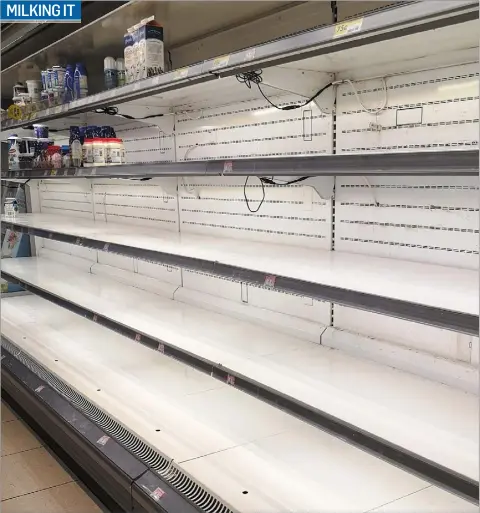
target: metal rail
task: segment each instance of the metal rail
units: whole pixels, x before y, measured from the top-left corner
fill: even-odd
[[[314,177],[323,176],[439,176],[445,175],[466,176],[478,176],[479,170],[478,150],[453,150],[453,151],[344,155],[323,155],[312,157],[288,157],[251,159],[165,162],[142,164],[128,164],[120,166],[85,167],[76,168],[50,169],[39,168],[19,170],[3,170],[1,180],[17,179],[68,178],[140,178],[186,176],[306,176]]]
[[[21,233],[81,246],[101,251],[109,252],[161,264],[195,270],[241,282],[263,287],[270,283],[275,290],[296,294],[357,309],[376,313],[470,335],[478,336],[479,328],[479,316],[472,314],[440,308],[339,287],[305,281],[281,275],[273,276],[264,272],[252,270],[208,260],[140,248],[93,239],[32,227],[26,227],[13,221],[1,223],[5,227]],[[11,279],[16,277],[2,272]]]

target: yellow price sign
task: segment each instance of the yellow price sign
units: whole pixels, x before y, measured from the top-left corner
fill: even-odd
[[[224,56],[218,57],[214,59],[211,69],[217,69],[228,65],[230,57],[230,55],[226,55]]]
[[[183,68],[175,71],[174,76],[175,79],[181,79],[186,78],[188,77],[189,69],[190,68]]]
[[[360,31],[362,27],[363,21],[363,17],[355,20],[342,22],[335,25],[334,33],[333,38],[341,37],[355,33]]]

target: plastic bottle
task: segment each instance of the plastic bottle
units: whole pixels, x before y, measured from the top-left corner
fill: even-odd
[[[106,90],[112,89],[117,87],[117,73],[116,62],[113,57],[106,57],[104,60],[104,76],[105,86]]]
[[[64,77],[64,103],[67,103],[73,101],[74,76],[73,65],[67,65],[66,70]]]
[[[84,140],[83,149],[83,166],[85,167],[89,167],[93,166],[93,139],[87,138]]]
[[[62,88],[63,84],[64,84],[65,68],[59,65],[57,65],[52,67],[52,80],[53,78],[52,88]]]
[[[118,87],[125,85],[126,81],[126,77],[125,62],[123,58],[119,58],[116,60],[117,78],[117,83]]]
[[[61,168],[62,166],[62,161],[61,148],[60,146],[52,145],[54,146],[49,146],[47,151],[50,158],[52,167],[55,168]]]
[[[124,144],[122,139],[118,139],[120,146],[120,156],[121,164],[126,164],[126,157]]]
[[[61,147],[62,161],[62,167],[67,168],[71,167],[70,148],[68,145],[62,145]]]
[[[105,155],[105,139],[101,138],[93,138],[93,162],[94,166],[106,166]]]
[[[125,162],[124,157],[122,161],[123,144],[121,139],[116,138],[108,139],[108,153],[109,151],[108,160],[108,165],[115,165],[113,166],[124,164]]]
[[[74,74],[74,95],[75,99],[85,98],[88,94],[88,82],[86,69],[82,63],[77,63]]]
[[[72,165],[75,167],[81,167],[83,159],[83,150],[82,145],[79,139],[74,139],[76,140],[73,140],[70,147],[71,149],[71,155]]]

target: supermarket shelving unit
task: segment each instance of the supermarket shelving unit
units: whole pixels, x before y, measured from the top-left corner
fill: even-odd
[[[478,502],[478,158],[478,4],[471,2],[415,2],[350,21],[351,35],[336,26],[323,27],[40,112],[32,119],[2,124],[2,130],[25,129],[33,122],[44,122],[60,131],[75,123],[112,124],[125,141],[129,164],[123,167],[2,171],[2,179],[29,179],[32,212],[2,223],[33,237],[37,257],[2,261],[2,276],[34,293],[2,301],[2,386],[25,409],[30,409],[81,462],[123,507],[141,511],[257,512],[262,511],[387,511],[405,510],[474,511]],[[298,104],[298,92],[309,98],[320,86],[336,81],[325,95],[299,112],[276,110],[234,77],[240,72],[262,68],[265,86],[277,105]],[[133,120],[104,113],[107,106],[117,106],[124,113],[159,114],[154,118]],[[363,102],[373,105],[383,93],[389,100],[373,117]],[[102,472],[95,473],[93,459],[102,461]],[[311,177],[290,185],[288,177]],[[262,175],[279,184],[259,183]],[[271,92],[280,83],[287,91]]]

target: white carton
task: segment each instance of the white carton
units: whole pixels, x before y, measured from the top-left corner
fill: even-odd
[[[143,79],[163,73],[165,72],[164,63],[164,55],[163,28],[160,24],[154,21],[154,17],[153,16],[143,20],[137,30],[138,51],[137,56],[138,69],[137,80]]]

